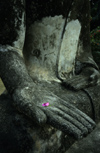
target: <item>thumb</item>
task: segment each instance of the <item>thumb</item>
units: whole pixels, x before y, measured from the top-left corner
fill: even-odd
[[[34,109],[33,107],[32,113],[33,119],[37,124],[42,125],[46,123],[47,119],[46,115],[40,108],[36,107]]]

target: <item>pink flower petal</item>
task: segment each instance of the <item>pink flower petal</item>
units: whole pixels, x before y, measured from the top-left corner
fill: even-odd
[[[49,106],[49,102],[45,103],[44,103],[41,105],[45,107]]]

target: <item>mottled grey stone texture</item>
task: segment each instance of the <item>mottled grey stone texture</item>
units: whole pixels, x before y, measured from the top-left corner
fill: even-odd
[[[100,153],[100,123],[99,123],[96,128],[92,133],[82,140],[74,143],[71,148],[67,151],[64,153],[81,153],[79,152],[84,153]]]
[[[12,0],[8,1],[7,0],[3,1],[0,1],[0,30],[1,28],[0,35],[0,44],[5,45],[12,45],[12,47],[15,40],[16,42],[19,36],[19,32],[21,31],[21,28],[22,24],[24,29],[25,27],[25,22],[22,23],[22,17],[25,18],[25,13],[24,15],[25,9],[25,0]],[[22,37],[22,40],[19,41],[24,41]],[[23,32],[24,34],[24,31]],[[22,47],[21,48],[22,50]]]
[[[12,153],[17,153],[17,152],[21,153],[23,152],[28,153],[33,152],[31,153],[37,152],[42,153],[46,152],[51,153],[57,152],[61,153],[65,153],[65,152],[69,147],[75,140],[70,137],[67,135],[56,129],[48,125],[45,125],[41,127],[34,122],[17,111],[12,105],[12,98],[8,95],[2,95],[0,98],[0,126],[0,148],[1,153],[7,153],[5,152]],[[82,109],[81,110],[89,113],[91,108],[90,109],[90,104],[86,103],[88,100],[83,92],[76,93],[76,95],[77,96],[73,95],[74,101],[76,97],[77,102],[78,102],[77,95],[78,94],[82,96],[82,99],[78,101],[80,101],[80,103],[77,103],[75,104],[72,99],[71,101],[72,101],[75,106],[79,106],[77,107]],[[72,96],[71,98],[69,93],[68,95],[70,98],[71,100]],[[99,138],[97,136],[97,143]],[[68,97],[67,96],[63,98],[65,99]],[[70,92],[71,91],[67,92],[70,93]],[[63,93],[62,97],[64,95]],[[58,89],[56,92],[57,93]],[[95,153],[97,152],[92,152]],[[82,103],[83,101],[83,105]]]
[[[99,91],[100,87],[100,76],[97,66],[93,60],[91,53],[89,27],[89,0],[59,0],[39,1],[41,0],[32,1],[26,0],[26,9],[24,0],[6,0],[0,2],[0,22],[1,20],[0,29],[0,76],[8,92],[7,94],[2,94],[0,97],[0,153],[64,153],[67,151],[72,151],[76,149],[76,152],[85,152],[85,146],[89,153],[99,153],[99,149],[97,147],[99,143],[99,133],[98,135],[99,125],[88,137],[87,135],[96,127],[94,120],[97,124],[100,120],[100,95]],[[56,43],[53,45],[53,40],[58,40],[56,37],[57,31],[54,38],[47,41],[43,44],[41,48],[48,46],[44,52],[51,56],[48,52],[49,48],[48,42],[52,39],[52,44],[53,50],[59,49],[57,54],[53,54],[58,57],[56,58],[54,70],[55,74],[54,79],[50,74],[48,78],[39,79],[40,73],[45,73],[44,68],[46,58],[41,60],[43,65],[39,62],[40,66],[36,67],[36,72],[38,69],[37,79],[33,76],[34,66],[41,56],[42,52],[38,48],[41,44],[41,38],[35,42],[33,41],[33,37],[28,38],[28,33],[33,34],[29,30],[30,25],[33,24],[37,27],[36,23],[41,24],[44,20],[42,18],[52,19],[53,22],[55,18],[59,18],[59,15],[64,24],[56,27],[56,30],[61,30],[59,33],[60,40],[59,43],[59,47],[64,40],[65,34],[68,42],[68,38],[66,33],[67,23],[70,23],[69,30],[77,30],[77,25],[75,29],[71,25],[77,23],[80,29],[78,36],[76,34],[77,41],[74,60],[70,65],[73,67],[71,76],[68,72],[60,72],[65,76],[65,80],[59,77],[58,73],[58,59],[66,61],[67,53],[63,51],[64,55],[60,55],[61,52],[60,47],[56,49]],[[75,37],[69,34],[71,42],[67,49],[72,47],[74,41],[76,41]],[[83,137],[87,137],[77,143],[77,142],[70,148],[75,141],[75,137],[77,140]],[[46,32],[47,36],[49,35],[48,31],[37,31],[41,36]],[[41,106],[44,102],[49,102],[51,106],[45,107]],[[18,51],[23,49],[24,59],[19,55]],[[33,51],[31,45],[35,46],[37,42],[37,47]],[[51,25],[49,20],[49,24],[45,22],[44,24],[48,24],[46,28]],[[98,142],[96,147],[93,142]],[[74,47],[71,51],[70,56],[73,52]],[[89,146],[85,143],[87,139]],[[47,71],[49,74],[51,67]],[[67,42],[63,43],[66,47]],[[34,57],[37,61],[33,62]],[[62,29],[58,27],[63,26]],[[65,65],[70,64],[66,62]],[[25,46],[24,43],[24,38],[25,40]],[[24,18],[26,14],[26,19]]]

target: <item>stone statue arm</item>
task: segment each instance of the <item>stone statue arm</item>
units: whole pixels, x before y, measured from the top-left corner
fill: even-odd
[[[77,53],[75,63],[75,74],[72,78],[64,80],[63,83],[67,87],[71,88],[75,90],[78,90],[83,89],[87,87],[97,85],[99,83],[100,79],[100,75],[98,67],[94,61],[91,52],[90,35],[90,15],[89,2],[88,0],[84,0],[86,1],[77,2],[77,6],[74,2],[72,9],[69,19],[69,20],[73,20],[78,19],[81,24],[81,30],[78,42]],[[76,10],[78,11],[75,11]]]
[[[91,132],[95,125],[94,121],[92,120],[86,115],[74,107],[70,104],[70,100],[64,101],[55,95],[48,91],[46,91],[35,84],[29,75],[27,70],[23,59],[18,52],[18,51],[23,49],[24,39],[25,39],[25,35],[24,12],[25,14],[24,5],[24,0],[19,2],[20,1],[9,1],[5,0],[7,1],[1,1],[0,4],[1,9],[0,10],[0,17],[1,19],[3,15],[1,30],[0,38],[1,42],[0,49],[0,76],[8,92],[11,96],[13,100],[12,101],[13,104],[16,108],[19,111],[30,118],[34,121],[40,125],[43,124],[47,123],[73,136],[77,139],[78,139],[86,135],[90,132]],[[50,107],[45,107],[41,105],[46,102],[50,102]],[[9,14],[9,10],[10,12],[10,17]],[[6,23],[5,25],[5,21],[6,19]]]
[[[65,101],[61,99],[57,96],[48,90],[48,91],[44,90],[43,87],[39,86],[40,85],[37,86],[30,77],[26,68],[23,60],[21,56],[13,49],[9,47],[1,46],[0,49],[0,75],[3,82],[8,92],[11,96],[13,99],[12,103],[16,108],[17,110],[27,116],[32,120],[39,124],[40,126],[46,123],[53,126],[53,127],[57,128],[62,131],[69,134],[77,139],[81,138],[91,132],[95,126],[95,122],[91,119],[85,114],[72,105],[70,103],[70,99],[67,99],[67,101]],[[51,104],[47,107],[45,107],[41,104],[48,102]]]

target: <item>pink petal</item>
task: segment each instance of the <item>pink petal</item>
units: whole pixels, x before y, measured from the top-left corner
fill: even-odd
[[[49,102],[45,103],[44,103],[41,105],[45,107],[49,106]]]

